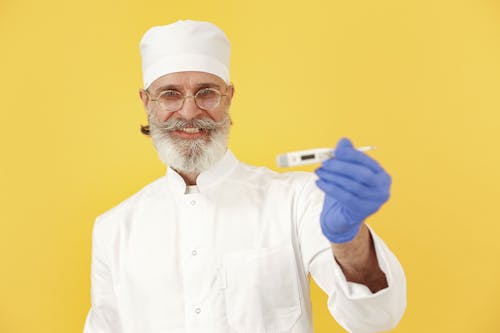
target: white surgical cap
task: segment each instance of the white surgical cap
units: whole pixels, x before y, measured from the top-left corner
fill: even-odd
[[[212,23],[187,20],[181,20],[168,25],[152,27],[144,34],[140,42],[144,88],[147,89],[152,82],[162,76],[170,73],[186,71],[199,71],[214,74],[229,84],[229,69],[230,47],[229,41],[223,31]]]

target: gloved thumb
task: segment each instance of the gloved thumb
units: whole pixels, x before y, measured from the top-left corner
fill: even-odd
[[[338,142],[334,152],[334,155],[339,155],[343,149],[350,148],[354,148],[354,147],[351,141],[347,138],[341,138]]]

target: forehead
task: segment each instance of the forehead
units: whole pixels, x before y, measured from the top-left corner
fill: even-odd
[[[171,73],[160,77],[153,82],[148,89],[149,91],[153,92],[162,91],[160,90],[175,88],[181,90],[193,90],[205,86],[215,87],[220,89],[226,85],[222,79],[215,75],[205,72],[188,71],[182,72]]]

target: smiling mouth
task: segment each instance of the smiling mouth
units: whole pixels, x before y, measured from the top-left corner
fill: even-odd
[[[179,130],[185,133],[193,134],[198,133],[202,131],[204,131],[204,130],[200,128],[186,127],[187,128],[183,128]]]
[[[177,137],[183,139],[199,139],[203,137],[207,137],[208,139],[208,136],[211,130],[202,128],[192,127],[184,127],[186,128],[182,128],[172,131],[172,134]]]

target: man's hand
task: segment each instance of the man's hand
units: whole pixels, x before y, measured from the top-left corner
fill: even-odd
[[[389,199],[390,193],[391,178],[379,164],[379,163],[364,153],[356,150],[348,139],[343,138],[338,143],[334,153],[334,157],[323,162],[322,166],[315,171],[318,176],[317,186],[325,192],[324,204],[320,219],[323,234],[333,243],[343,243],[351,241],[358,233],[360,226],[367,217],[374,213]]]

